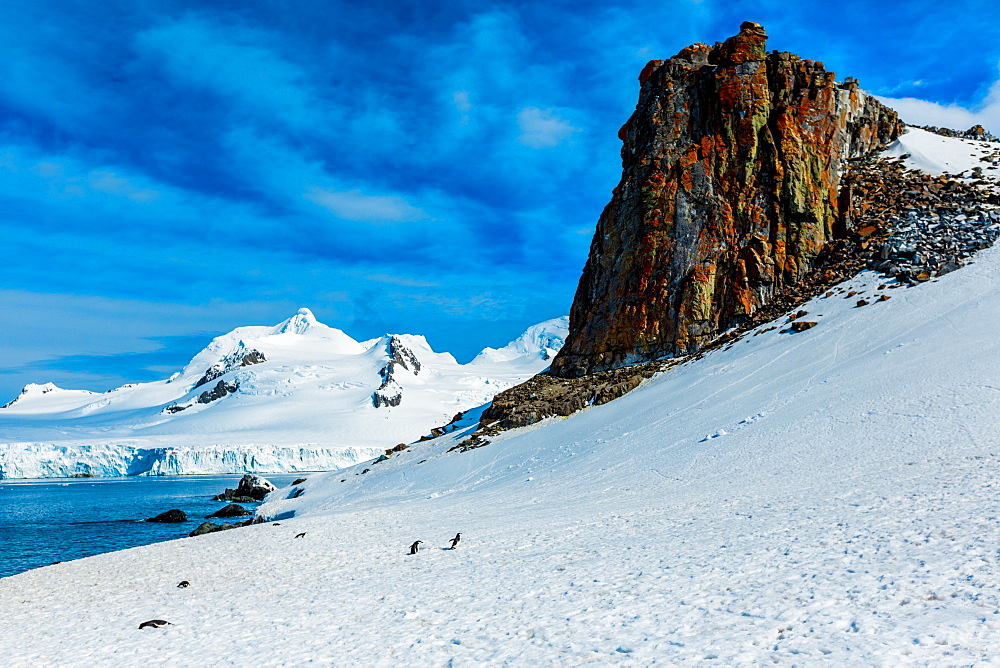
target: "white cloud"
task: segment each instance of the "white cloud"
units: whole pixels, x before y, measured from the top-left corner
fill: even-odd
[[[942,104],[915,98],[898,98],[875,96],[882,102],[898,112],[904,122],[916,125],[931,125],[963,130],[977,124],[981,125],[995,135],[1000,135],[1000,79],[993,84],[982,102],[972,109],[953,104]]]
[[[342,219],[360,222],[377,223],[386,223],[409,222],[427,218],[427,213],[411,205],[403,198],[397,195],[368,195],[359,190],[341,191],[322,188],[311,188],[305,195],[306,199],[326,209]]]
[[[140,33],[136,37],[137,50],[156,61],[176,83],[212,93],[249,112],[272,121],[277,119],[290,127],[315,131],[334,120],[330,117],[330,106],[322,102],[308,73],[302,67],[286,58],[272,45],[272,36],[263,31],[236,25],[224,25],[196,15],[188,15],[181,19]]]
[[[381,272],[364,276],[366,280],[382,283],[411,287],[439,287],[441,283],[399,276],[394,276]]]
[[[525,107],[518,113],[517,118],[521,133],[518,139],[521,144],[533,148],[544,148],[556,146],[581,129],[572,125],[567,121],[560,117],[555,109],[542,109],[535,107]]]

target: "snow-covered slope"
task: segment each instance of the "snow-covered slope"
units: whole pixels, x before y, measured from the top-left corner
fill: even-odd
[[[417,444],[377,464],[311,476],[295,490],[277,490],[260,511],[280,521],[65,563],[8,578],[0,590],[0,650],[11,664],[85,665],[128,662],[150,655],[165,663],[432,665],[450,664],[573,665],[993,665],[1000,654],[1000,505],[997,438],[1000,391],[1000,249],[992,248],[967,267],[912,288],[894,287],[868,272],[802,307],[818,325],[798,334],[762,326],[732,345],[671,369],[618,400],[499,437],[485,448],[448,453],[462,432]],[[165,618],[172,626],[139,632],[140,621]],[[458,531],[463,540],[455,551],[443,549]],[[405,554],[414,540],[425,541],[418,555]]]
[[[460,366],[450,354],[434,352],[422,336],[398,335],[357,342],[341,331],[318,322],[308,308],[276,326],[242,327],[216,338],[181,371],[166,381],[128,385],[103,394],[59,389],[53,385],[31,385],[0,411],[0,478],[93,475],[186,474],[328,470],[370,459],[398,443],[411,441],[450,421],[455,414],[487,403],[494,395],[548,366],[543,349],[529,345],[536,341],[558,346],[558,320],[540,324],[506,348],[517,353]]]
[[[994,162],[1000,154],[1000,144],[993,142],[947,137],[914,127],[908,127],[905,132],[886,150],[885,155],[889,157],[902,157],[907,167],[935,175],[950,174],[971,178],[973,170],[979,168],[984,178],[995,181],[1000,175],[1000,161]]]

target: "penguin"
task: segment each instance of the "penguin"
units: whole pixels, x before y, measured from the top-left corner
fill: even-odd
[[[307,533],[303,532],[296,535],[295,538],[302,538],[306,536],[306,534]]]
[[[177,586],[179,588],[186,588],[190,586],[190,582],[186,580],[182,580]]]
[[[457,535],[452,539],[450,540],[451,544],[450,548],[448,549],[455,549],[459,543],[461,539],[461,534],[460,532],[455,534]]]
[[[409,553],[410,555],[414,555],[418,553],[418,546],[423,542],[418,540],[411,544]]]
[[[169,622],[164,620],[160,620],[151,620],[141,623],[138,628],[140,629],[149,628],[158,628],[162,626],[169,625],[173,625]]]

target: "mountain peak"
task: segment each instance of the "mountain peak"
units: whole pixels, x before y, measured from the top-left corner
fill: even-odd
[[[529,327],[521,336],[499,349],[488,347],[479,353],[472,363],[483,363],[506,362],[519,358],[548,360],[555,356],[563,345],[568,331],[569,320],[567,316],[547,320]]]
[[[303,334],[311,328],[319,323],[310,309],[305,307],[298,309],[297,313],[277,326],[275,329],[276,334],[290,333],[299,334]]]

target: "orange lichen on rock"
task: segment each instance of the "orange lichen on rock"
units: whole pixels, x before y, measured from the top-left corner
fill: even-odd
[[[600,218],[571,312],[569,338],[550,369],[553,374],[571,378],[636,362],[693,352],[733,325],[740,324],[808,271],[817,254],[852,217],[841,213],[841,174],[844,161],[871,153],[900,133],[898,116],[858,88],[853,79],[840,85],[821,63],[786,53],[766,53],[766,33],[761,25],[745,21],[739,34],[713,47],[695,43],[671,59],[650,61],[640,75],[641,89],[636,111],[621,129],[623,178]]]

